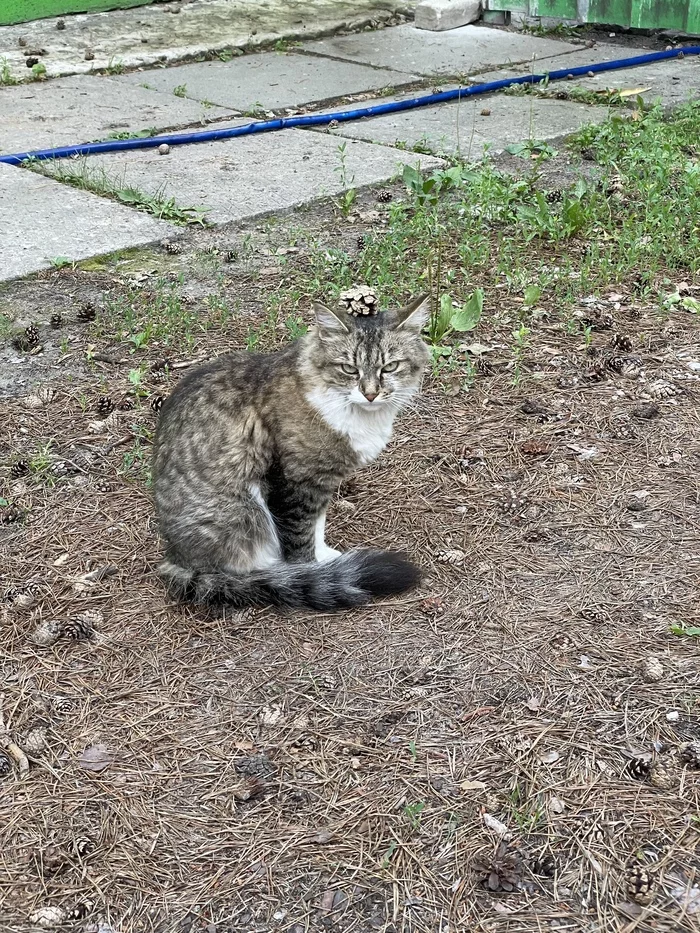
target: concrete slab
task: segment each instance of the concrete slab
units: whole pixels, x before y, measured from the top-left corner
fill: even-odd
[[[196,124],[209,120],[234,115],[231,110],[216,107],[204,108],[201,103],[166,95],[137,86],[121,84],[109,77],[82,76],[35,84],[14,86],[0,90],[0,152],[15,152],[104,139],[114,133],[136,132],[153,127],[159,130]]]
[[[61,256],[70,261],[76,261],[121,249],[142,245],[172,234],[178,228],[103,198],[63,185],[28,170],[0,164],[0,282],[52,267],[51,260]]]
[[[70,16],[65,19],[65,29],[57,32],[54,18],[0,28],[0,57],[5,58],[12,75],[19,80],[27,80],[30,74],[25,66],[23,51],[30,49],[46,49],[42,60],[50,77],[84,73],[117,65],[130,68],[184,60],[208,53],[234,49],[255,49],[282,40],[301,40],[332,34],[339,30],[404,22],[415,6],[415,0],[264,0],[201,0],[197,2],[159,3],[146,7]],[[86,61],[86,52],[94,57]]]
[[[224,63],[219,61],[182,65],[160,70],[134,73],[113,80],[131,85],[147,84],[149,88],[171,94],[179,87],[186,98],[208,102],[246,112],[261,104],[265,110],[293,107],[312,101],[319,101],[364,91],[408,84],[419,79],[416,75],[302,54],[270,52],[243,56]]]
[[[331,38],[302,44],[304,50],[338,58],[423,75],[450,75],[466,74],[512,63],[546,59],[577,50],[577,46],[557,40],[537,37],[479,26],[469,25],[445,32],[433,34],[416,28],[412,25],[403,25],[392,29]]]
[[[660,99],[663,106],[667,108],[674,107],[700,95],[700,56],[678,59],[587,77],[565,82],[566,88],[577,87],[594,91],[613,89],[619,90],[639,88],[643,90],[640,95],[648,104]]]
[[[600,122],[607,117],[608,108],[587,106],[566,101],[513,97],[502,95],[489,95],[391,115],[387,115],[341,125],[330,132],[340,136],[389,145],[399,142],[409,148],[421,144],[437,154],[458,154],[467,160],[478,160],[483,156],[485,147],[494,153],[502,152],[509,144],[529,139],[555,139],[572,133],[585,124]],[[490,115],[480,114],[486,108]]]
[[[468,78],[469,83],[480,83],[514,75],[534,73],[543,73],[557,69],[571,68],[642,55],[649,54],[650,49],[624,46],[617,46],[605,44],[598,44],[590,48],[578,46],[560,56],[549,59],[540,66],[533,68],[531,62],[511,65],[507,68],[490,70]],[[627,69],[619,74],[631,73],[633,69]]]
[[[86,160],[88,170],[101,170],[125,184],[153,194],[160,191],[165,197],[174,197],[182,206],[206,206],[208,221],[219,224],[235,221],[273,211],[289,209],[322,197],[339,193],[349,187],[377,183],[392,178],[402,163],[422,164],[426,167],[439,166],[439,160],[354,141],[347,146],[343,172],[338,140],[333,135],[299,130],[286,131],[173,149],[166,159],[151,151],[136,151],[92,157]]]

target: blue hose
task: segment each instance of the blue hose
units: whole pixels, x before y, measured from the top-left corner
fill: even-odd
[[[158,147],[162,144],[174,146],[215,141],[290,128],[326,125],[332,122],[345,122],[415,109],[422,107],[494,92],[514,85],[535,84],[545,79],[556,80],[621,69],[689,55],[700,55],[700,46],[689,46],[682,49],[656,52],[630,58],[552,71],[547,74],[529,75],[499,80],[399,101],[394,101],[348,111],[298,116],[255,122],[232,128],[213,129],[199,132],[164,135],[145,138],[88,143],[12,154],[0,155],[0,164],[19,165],[28,159],[45,160]]]

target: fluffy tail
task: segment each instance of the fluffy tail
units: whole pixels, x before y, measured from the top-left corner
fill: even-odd
[[[265,569],[243,574],[189,570],[166,560],[158,569],[171,594],[179,599],[202,604],[225,604],[237,607],[271,605],[282,608],[302,608],[326,611],[363,605],[373,598],[394,595],[415,587],[420,582],[420,571],[402,553],[360,549],[348,552],[330,561],[322,563],[279,563]]]

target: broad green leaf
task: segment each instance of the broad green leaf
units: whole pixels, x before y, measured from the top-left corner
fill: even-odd
[[[469,299],[461,307],[456,310],[451,319],[451,326],[457,331],[462,332],[466,332],[475,328],[481,318],[483,307],[483,289],[476,289]]]
[[[671,627],[671,631],[674,635],[692,637],[700,637],[700,627],[696,626],[690,626],[686,627],[682,625],[672,624]]]
[[[539,299],[542,293],[540,288],[535,285],[529,285],[524,292],[524,303],[526,307],[532,307]]]

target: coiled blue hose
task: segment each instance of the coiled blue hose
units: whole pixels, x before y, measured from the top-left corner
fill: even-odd
[[[19,165],[28,159],[45,160],[158,147],[162,144],[175,146],[221,140],[291,128],[326,125],[332,122],[339,123],[404,111],[493,92],[513,85],[536,84],[548,77],[550,81],[627,68],[665,60],[681,58],[686,55],[700,55],[700,46],[689,46],[681,49],[656,52],[630,58],[552,71],[546,74],[528,75],[503,79],[399,101],[394,101],[352,110],[297,116],[254,122],[237,127],[214,129],[197,132],[171,134],[145,138],[89,143],[10,154],[0,155],[0,164]]]

